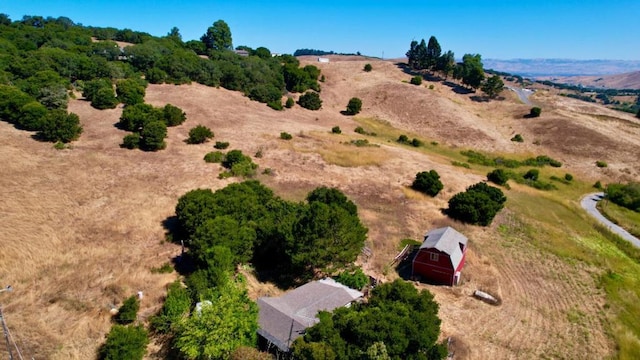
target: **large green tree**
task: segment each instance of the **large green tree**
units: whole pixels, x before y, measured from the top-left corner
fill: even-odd
[[[77,115],[73,113],[68,113],[63,110],[56,109],[48,112],[46,116],[42,120],[40,130],[37,134],[37,137],[45,141],[57,142],[59,141],[65,143],[78,139],[83,130]]]
[[[440,45],[435,36],[431,36],[428,42],[426,53],[426,57],[425,62],[426,68],[431,69],[435,69],[438,60],[441,55],[442,50]]]
[[[179,322],[173,344],[183,359],[201,359],[224,360],[229,359],[231,355],[238,347],[245,346],[255,347],[257,341],[258,315],[258,309],[256,303],[248,298],[244,283],[240,281],[227,283],[219,288],[216,295],[209,299],[210,303],[203,303],[201,310],[192,312],[191,316]]]
[[[494,75],[489,78],[482,84],[481,89],[489,98],[493,99],[497,97],[504,89],[504,83],[499,75]]]
[[[483,65],[481,59],[481,55],[477,54],[474,55],[470,54],[465,54],[463,57],[463,62],[458,64],[457,65],[454,71],[454,77],[462,80],[462,83],[475,89],[479,88],[485,78],[484,73]]]
[[[506,201],[504,194],[500,189],[490,186],[483,182],[468,187],[466,191],[455,194],[449,201],[449,207],[446,213],[451,217],[464,222],[485,226],[490,225],[496,214],[503,208]]]
[[[223,20],[219,20],[214,22],[212,26],[208,28],[206,33],[201,37],[201,40],[205,45],[207,49],[216,50],[233,50],[232,41],[232,36],[231,31],[227,23]]]
[[[430,170],[417,173],[411,187],[415,190],[422,192],[433,197],[437,195],[443,188],[443,184],[440,180],[439,174],[434,170]]]

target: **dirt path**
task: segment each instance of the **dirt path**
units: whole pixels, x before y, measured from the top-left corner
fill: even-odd
[[[596,206],[598,201],[602,200],[604,196],[604,193],[601,192],[589,194],[583,197],[581,201],[581,205],[591,216],[595,218],[604,225],[610,230],[620,236],[624,239],[632,243],[636,247],[640,248],[640,239],[632,235],[621,227],[612,222],[604,216],[598,211]]]

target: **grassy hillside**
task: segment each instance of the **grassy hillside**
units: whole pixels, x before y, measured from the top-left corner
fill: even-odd
[[[149,85],[145,101],[158,107],[171,103],[187,112],[187,122],[169,130],[166,149],[156,154],[119,148],[125,132],[115,127],[122,109],[96,111],[86,101],[70,100],[69,110],[79,115],[85,133],[66,150],[55,150],[50,144],[33,141],[29,133],[0,122],[0,157],[7,160],[0,175],[1,211],[6,232],[0,240],[0,283],[14,285],[15,291],[0,298],[9,327],[26,356],[56,359],[91,359],[109,328],[109,310],[137,291],[144,291],[140,315],[143,321],[158,310],[167,286],[177,275],[151,272],[180,253],[180,247],[165,241],[163,222],[172,216],[178,197],[193,188],[222,188],[234,179],[218,180],[219,165],[204,163],[203,156],[212,150],[212,144],[186,145],[189,129],[201,123],[215,131],[214,141],[230,142],[230,147],[251,155],[260,152],[258,178],[286,199],[299,200],[310,190],[320,185],[337,187],[357,203],[361,218],[370,231],[367,245],[374,254],[361,262],[367,273],[389,281],[398,276],[389,265],[402,238],[420,239],[428,229],[451,224],[471,239],[462,285],[454,288],[419,285],[432,291],[440,306],[443,335],[452,337],[460,358],[631,358],[640,351],[640,264],[618,248],[615,241],[580,209],[578,201],[594,182],[639,178],[640,160],[630,149],[640,143],[640,122],[632,116],[539,90],[531,99],[544,110],[540,119],[523,119],[531,107],[521,103],[513,93],[505,92],[501,101],[477,102],[440,82],[425,81],[421,87],[407,83],[412,77],[392,62],[331,56],[331,63],[315,63],[327,80],[322,85],[323,109],[314,112],[298,107],[277,112],[236,92],[199,85]],[[483,179],[492,168],[472,164],[467,168],[451,164],[468,162],[461,149],[518,159],[545,154],[563,162],[562,168],[541,168],[542,178],[572,173],[576,179],[569,185],[556,183],[557,190],[545,192],[512,182],[506,207],[487,229],[454,222],[441,213],[450,196]],[[428,198],[408,188],[417,172],[436,169],[445,187],[436,198]],[[503,304],[494,308],[469,296],[478,288],[500,295]],[[361,97],[364,109],[356,118],[341,115],[351,97]],[[425,145],[417,148],[395,142],[400,134],[421,139]],[[276,292],[268,285],[250,281],[254,297]],[[357,147],[349,142],[363,138],[375,146]],[[523,134],[524,143],[509,141],[516,134]],[[595,167],[596,159],[608,162],[608,168]],[[280,139],[281,131],[294,135],[290,141]],[[355,133],[357,125],[376,136]],[[371,63],[374,71],[362,72],[365,63]],[[342,128],[342,134],[331,134],[333,126]]]

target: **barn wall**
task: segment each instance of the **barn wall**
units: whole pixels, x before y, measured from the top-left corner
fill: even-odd
[[[434,249],[421,249],[414,258],[413,263],[413,276],[420,276],[428,281],[440,284],[453,285],[454,276],[455,272],[452,268],[451,262],[449,256],[446,254]],[[440,256],[438,262],[432,261],[430,259],[430,253],[436,253]]]

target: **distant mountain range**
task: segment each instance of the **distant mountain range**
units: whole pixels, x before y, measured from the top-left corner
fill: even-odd
[[[484,68],[489,69],[516,74],[526,77],[536,78],[543,77],[590,76],[608,75],[628,73],[640,70],[640,60],[636,61],[618,60],[583,60],[561,59],[512,59],[508,60],[492,59],[483,59]]]

